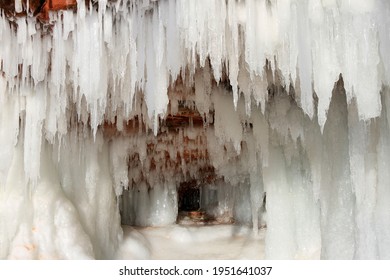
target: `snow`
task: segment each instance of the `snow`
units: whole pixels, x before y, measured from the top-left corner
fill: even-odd
[[[257,237],[253,237],[251,228],[228,225],[220,225],[196,227],[186,227],[178,225],[170,225],[172,226],[150,228],[130,227],[124,227],[124,237],[123,242],[114,259],[155,259],[159,260],[164,259],[179,259],[183,260],[200,259],[264,259],[264,231]],[[313,256],[305,256],[309,259]]]
[[[242,243],[231,245],[249,250],[247,257],[279,259],[292,259],[304,256],[319,256],[325,259],[390,259],[390,199],[388,170],[390,165],[390,109],[389,98],[390,68],[390,6],[387,0],[277,0],[234,0],[100,1],[94,6],[80,0],[76,11],[69,10],[50,12],[48,24],[41,24],[31,15],[16,17],[12,22],[0,11],[0,258],[110,258],[127,256],[127,250],[135,250],[135,258],[165,258],[160,254],[146,250],[138,233],[127,229],[124,239],[120,221],[143,227],[163,227],[139,230],[145,235],[168,234],[188,245],[194,237],[196,246],[202,248],[218,239],[223,247],[232,236],[225,234],[238,226],[248,230],[259,251],[257,255]],[[197,230],[174,225],[178,214],[178,193],[181,183],[198,182],[201,209],[221,223],[236,221],[234,226],[206,227]],[[173,129],[163,126],[166,116],[180,113],[183,108],[198,111],[205,125],[196,127],[191,119],[188,126]],[[224,257],[206,254],[200,248],[198,253],[187,257]],[[106,128],[109,124],[115,126],[115,135],[107,135]],[[22,1],[15,0],[15,11],[23,11]],[[226,258],[245,257],[226,252]],[[265,243],[258,247],[258,235]]]

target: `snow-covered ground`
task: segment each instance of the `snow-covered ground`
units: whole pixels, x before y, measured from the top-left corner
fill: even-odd
[[[254,237],[252,228],[235,225],[219,225],[189,226],[179,225],[178,224],[162,227],[135,227],[123,226],[124,238],[122,244],[120,244],[116,258],[119,259],[264,259],[265,255],[264,246],[265,229],[261,230],[256,238]]]

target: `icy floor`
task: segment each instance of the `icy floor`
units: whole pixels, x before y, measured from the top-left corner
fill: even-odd
[[[261,230],[256,238],[253,235],[252,228],[234,225],[214,225],[194,226],[173,225],[164,227],[146,227],[144,228],[123,226],[124,236],[123,242],[118,251],[117,255],[117,259],[264,259],[265,255],[264,247],[265,229]]]

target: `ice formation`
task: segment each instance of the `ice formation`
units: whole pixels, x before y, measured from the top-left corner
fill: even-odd
[[[320,251],[323,259],[390,259],[390,112],[390,2],[386,0],[157,0],[90,1],[78,0],[77,9],[50,12],[48,22],[41,23],[31,14],[10,18],[0,12],[0,258],[112,258],[122,239],[120,216],[128,224],[147,226],[174,224],[178,212],[177,191],[181,184],[195,179],[201,191],[201,208],[221,220],[233,218],[237,223],[252,225],[255,235],[266,220],[265,254],[270,259],[290,259]],[[172,127],[165,124],[167,117],[179,115],[187,108],[203,121],[195,124],[190,116],[188,125]],[[21,0],[15,0],[15,11],[20,12],[25,8]]]

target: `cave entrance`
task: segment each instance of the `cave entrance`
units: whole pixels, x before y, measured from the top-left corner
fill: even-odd
[[[184,182],[180,183],[178,190],[178,209],[177,224],[186,225],[203,225],[209,222],[209,219],[205,212],[202,209],[201,195],[202,193],[200,185],[198,180],[191,180],[193,181]]]
[[[199,211],[200,209],[200,190],[198,185],[197,187],[197,183],[194,179],[194,181],[186,182],[180,184],[178,191],[178,208],[179,212],[186,212]]]

